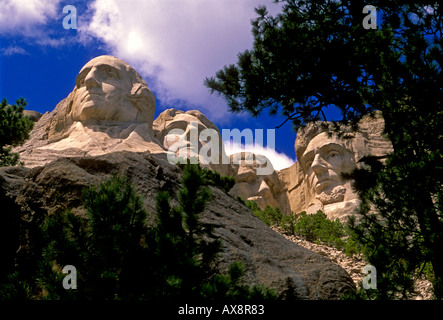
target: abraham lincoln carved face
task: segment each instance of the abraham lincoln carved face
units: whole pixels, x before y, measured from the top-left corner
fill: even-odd
[[[306,198],[309,204],[318,201],[323,205],[327,205],[349,200],[355,197],[349,181],[345,182],[341,177],[341,173],[350,173],[356,166],[355,159],[355,155],[352,150],[351,141],[339,137],[335,134],[329,134],[326,132],[312,132],[303,139],[296,141],[296,152],[304,173],[307,193]]]

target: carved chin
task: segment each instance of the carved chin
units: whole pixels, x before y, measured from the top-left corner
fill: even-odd
[[[346,189],[344,186],[341,185],[334,187],[332,191],[327,193],[323,192],[315,197],[324,205],[327,205],[333,203],[340,202],[344,201],[345,193],[346,193]]]

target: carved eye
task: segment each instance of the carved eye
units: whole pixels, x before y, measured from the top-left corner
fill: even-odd
[[[305,166],[306,168],[310,168],[313,162],[314,161],[310,160],[305,162]]]
[[[331,159],[340,155],[339,152],[336,151],[332,151],[328,153],[327,158],[330,159]]]
[[[118,78],[117,74],[113,71],[109,70],[108,72],[107,70],[107,77],[109,78],[116,79]]]
[[[306,160],[301,162],[302,167],[306,172],[309,171],[312,165],[313,161],[312,159],[306,159]]]
[[[169,134],[164,137],[164,145],[168,148],[172,146],[174,144],[180,140],[180,136],[175,134]]]

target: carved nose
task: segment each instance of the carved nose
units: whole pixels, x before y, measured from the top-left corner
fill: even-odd
[[[317,154],[314,159],[311,165],[311,167],[315,174],[318,175],[323,172],[327,170],[327,167],[324,161],[320,156],[321,155]]]
[[[264,196],[271,193],[270,187],[269,187],[267,183],[263,180],[260,185],[258,192],[258,195],[263,196]]]
[[[96,87],[100,87],[100,83],[97,81],[96,76],[96,70],[98,70],[94,67],[93,67],[86,76],[85,79],[85,85],[87,89],[93,88]]]

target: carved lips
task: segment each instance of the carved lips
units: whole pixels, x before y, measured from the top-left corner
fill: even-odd
[[[330,188],[331,185],[336,185],[340,183],[340,182],[337,178],[335,179],[332,177],[327,177],[329,178],[324,178],[317,181],[314,185],[314,189],[316,194],[320,194],[322,192],[326,189]]]
[[[80,102],[91,100],[93,100],[93,97],[103,97],[103,92],[87,91],[81,96]]]

